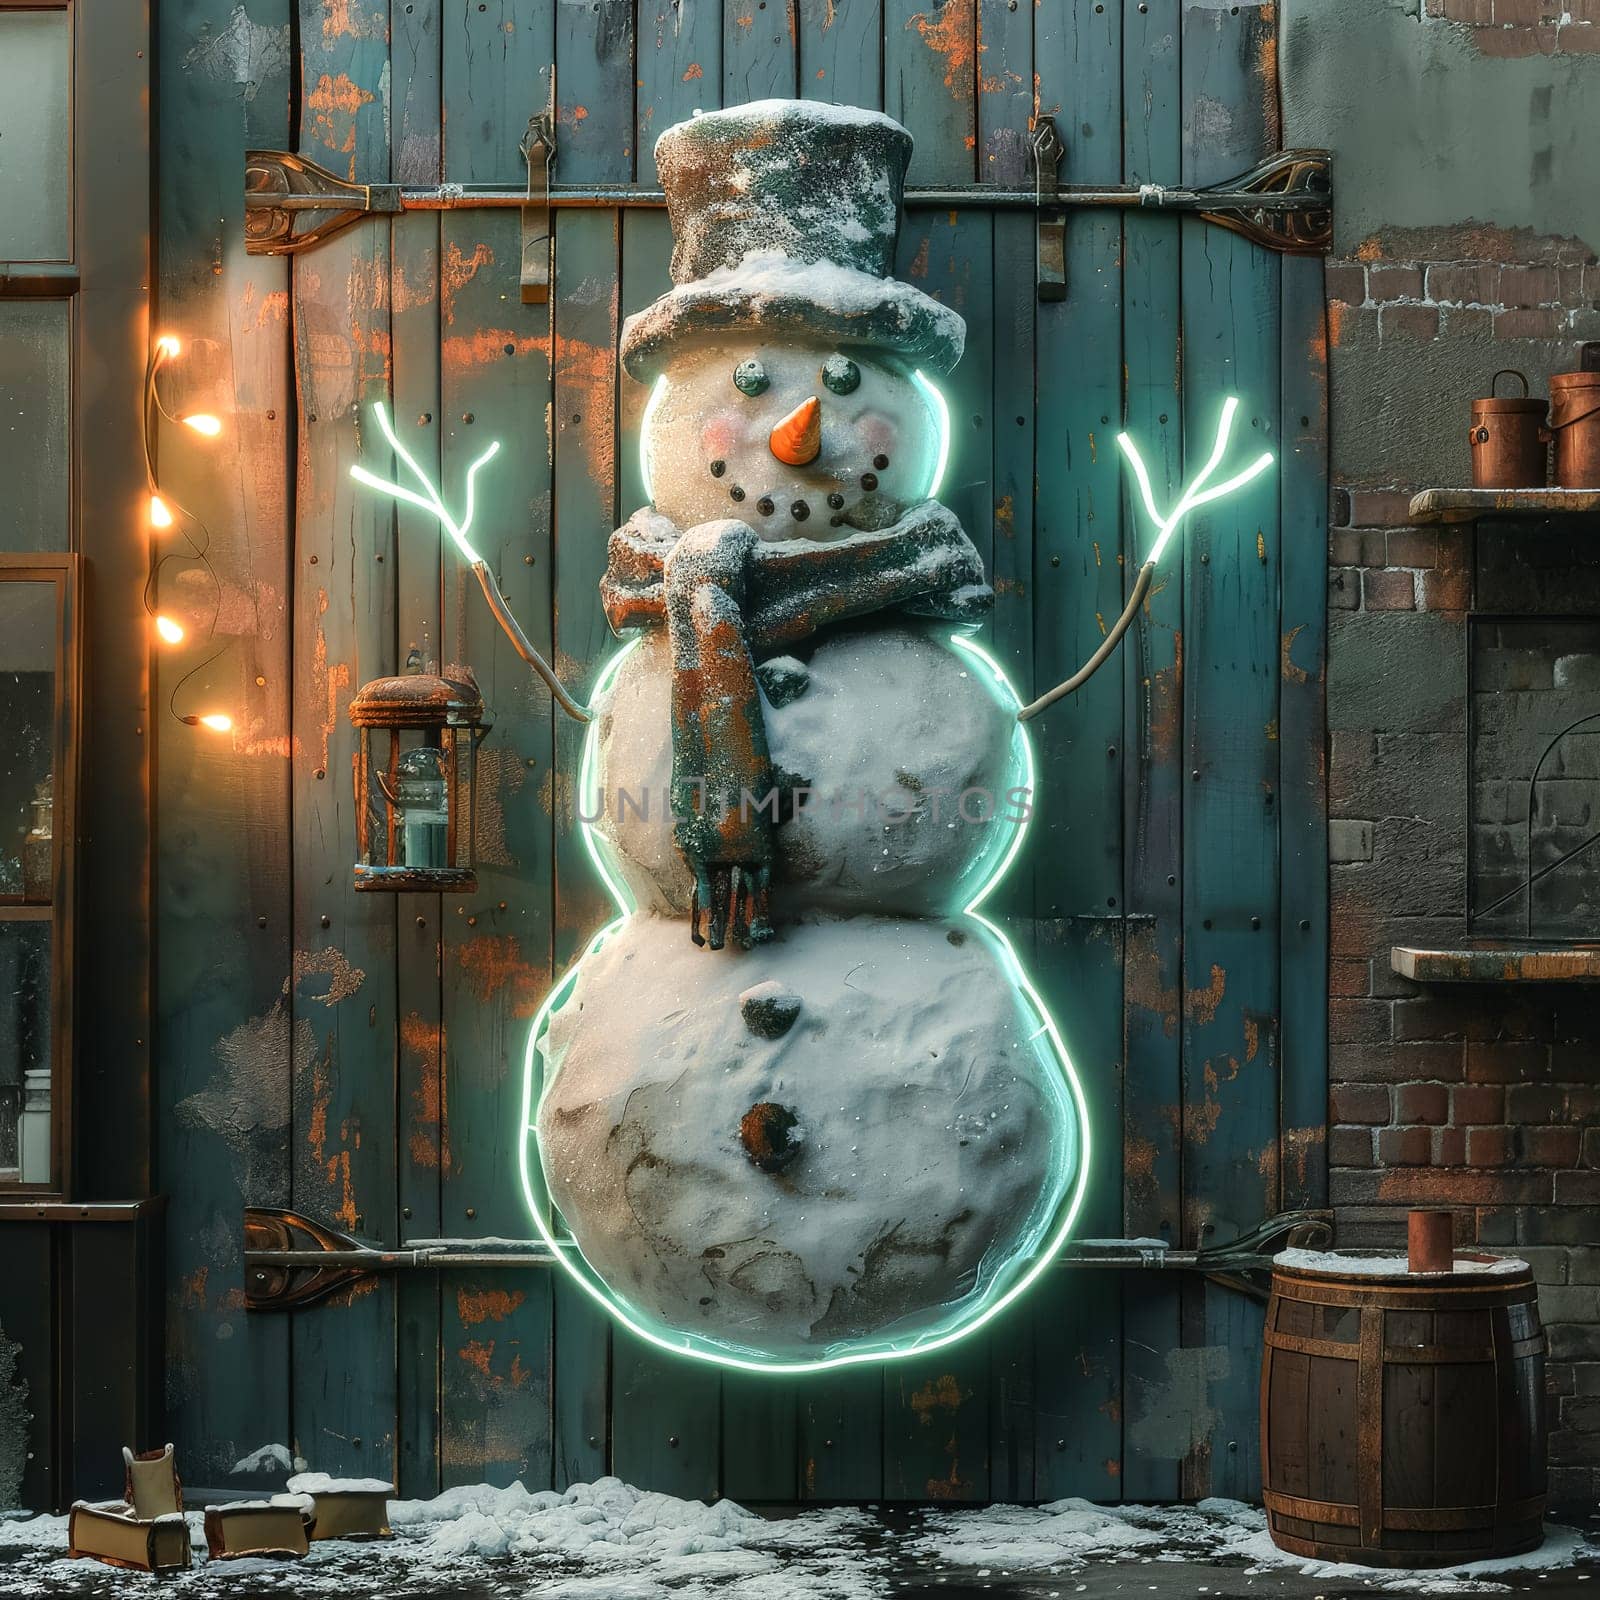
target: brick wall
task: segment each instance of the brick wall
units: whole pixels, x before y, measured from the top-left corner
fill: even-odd
[[[1575,367],[1577,341],[1600,336],[1600,269],[1574,241],[1462,230],[1371,242],[1329,268],[1334,490],[1330,544],[1330,854],[1332,866],[1330,1184],[1343,1244],[1398,1244],[1409,1205],[1455,1207],[1460,1240],[1523,1253],[1534,1265],[1551,1339],[1551,1461],[1556,1504],[1591,1506],[1600,1490],[1600,991],[1557,985],[1417,986],[1390,972],[1390,946],[1460,939],[1465,905],[1467,825],[1465,634],[1471,543],[1466,529],[1411,527],[1407,506],[1417,488],[1468,482],[1467,409],[1497,366],[1522,367],[1541,393],[1551,372]],[[1479,609],[1568,616],[1600,612],[1600,521],[1589,526],[1482,527],[1477,548]],[[1430,0],[1429,11],[1495,28],[1537,8],[1491,0]]]
[[[1472,27],[1477,45],[1486,54],[1506,57],[1600,50],[1600,0],[1425,0],[1424,16]]]

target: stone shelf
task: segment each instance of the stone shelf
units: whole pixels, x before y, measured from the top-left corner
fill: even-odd
[[[1392,947],[1391,968],[1398,975],[1422,983],[1484,983],[1531,982],[1600,983],[1600,944],[1576,945],[1547,945],[1508,942],[1466,945],[1444,948]]]
[[[1410,502],[1410,518],[1413,524],[1435,524],[1471,522],[1487,517],[1525,516],[1538,517],[1565,514],[1600,514],[1600,489],[1499,489],[1437,488],[1420,491]]]

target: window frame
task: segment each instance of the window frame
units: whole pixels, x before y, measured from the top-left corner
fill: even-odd
[[[81,748],[81,700],[80,557],[72,552],[0,553],[0,584],[51,582],[56,591],[55,693],[52,824],[52,897],[47,907],[10,901],[0,902],[0,923],[46,921],[51,929],[50,973],[51,977],[51,1175],[45,1183],[0,1182],[0,1200],[46,1201],[65,1198],[71,1191],[73,1143],[74,986],[77,921],[77,825]]]

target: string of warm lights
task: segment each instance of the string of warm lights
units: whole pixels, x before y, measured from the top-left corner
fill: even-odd
[[[149,525],[154,536],[176,530],[188,550],[168,550],[152,558],[143,596],[143,606],[162,645],[174,648],[184,645],[191,632],[180,619],[153,604],[163,569],[173,560],[194,562],[203,567],[212,584],[214,599],[211,614],[200,636],[207,641],[214,637],[222,600],[221,582],[208,554],[210,534],[204,523],[163,491],[157,474],[154,440],[158,417],[186,427],[201,438],[214,439],[223,433],[223,423],[213,414],[201,412],[178,416],[167,410],[161,399],[158,377],[164,363],[181,355],[180,341],[169,334],[156,338],[147,362],[142,413],[142,443],[147,484]],[[177,679],[169,696],[169,711],[180,723],[225,734],[233,728],[232,717],[223,712],[182,713],[177,710],[177,695],[190,680],[223,653],[218,648]]]

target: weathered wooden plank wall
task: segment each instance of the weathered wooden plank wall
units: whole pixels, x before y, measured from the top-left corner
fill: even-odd
[[[808,1382],[763,1382],[655,1357],[546,1274],[508,1272],[379,1281],[289,1322],[239,1312],[238,1207],[285,1201],[383,1241],[527,1231],[514,1174],[518,1076],[528,1018],[604,912],[572,827],[576,732],[555,718],[427,521],[351,491],[348,465],[374,453],[364,407],[392,393],[399,422],[451,485],[490,437],[512,444],[483,481],[479,542],[533,636],[581,686],[608,650],[594,593],[609,529],[642,499],[634,445],[644,394],[615,368],[619,322],[664,288],[670,239],[661,213],[557,212],[551,306],[521,303],[519,214],[469,212],[368,223],[286,267],[242,255],[238,186],[245,144],[294,146],[343,172],[410,183],[523,181],[517,139],[554,94],[561,180],[654,180],[654,137],[692,110],[775,93],[887,108],[917,136],[913,182],[1028,182],[1031,117],[1056,116],[1068,181],[1214,181],[1246,167],[1276,141],[1272,6],[1014,4],[1014,0],[440,0],[179,0],[162,17],[162,317],[196,348],[195,383],[235,402],[240,451],[182,463],[181,491],[215,526],[227,618],[208,688],[243,709],[231,747],[163,728],[160,782],[162,1185],[173,1194],[170,1398],[189,1481],[252,1483],[234,1464],[269,1442],[332,1472],[399,1473],[408,1493],[482,1478],[562,1485],[610,1470],[656,1488],[754,1499],[1147,1497],[1250,1490],[1255,1479],[1254,1311],[1221,1291],[1144,1278],[1057,1273],[999,1325],[941,1356]],[[999,596],[990,638],[1020,687],[1043,688],[1077,665],[1121,607],[1150,532],[1130,516],[1112,438],[1125,421],[1166,483],[1208,446],[1222,392],[1243,394],[1248,437],[1283,453],[1279,475],[1195,527],[1160,579],[1122,663],[1039,725],[1040,815],[1005,908],[1078,1063],[1093,1107],[1095,1166],[1084,1232],[1215,1243],[1321,1191],[1324,927],[1321,693],[1325,384],[1319,263],[1282,261],[1228,234],[1167,216],[1078,214],[1069,224],[1067,301],[1035,302],[1033,219],[975,209],[908,216],[899,271],[967,316],[969,353],[948,384],[955,448],[944,493],[989,561]],[[348,697],[367,676],[438,657],[474,664],[497,726],[484,752],[479,891],[473,898],[354,896]]]

